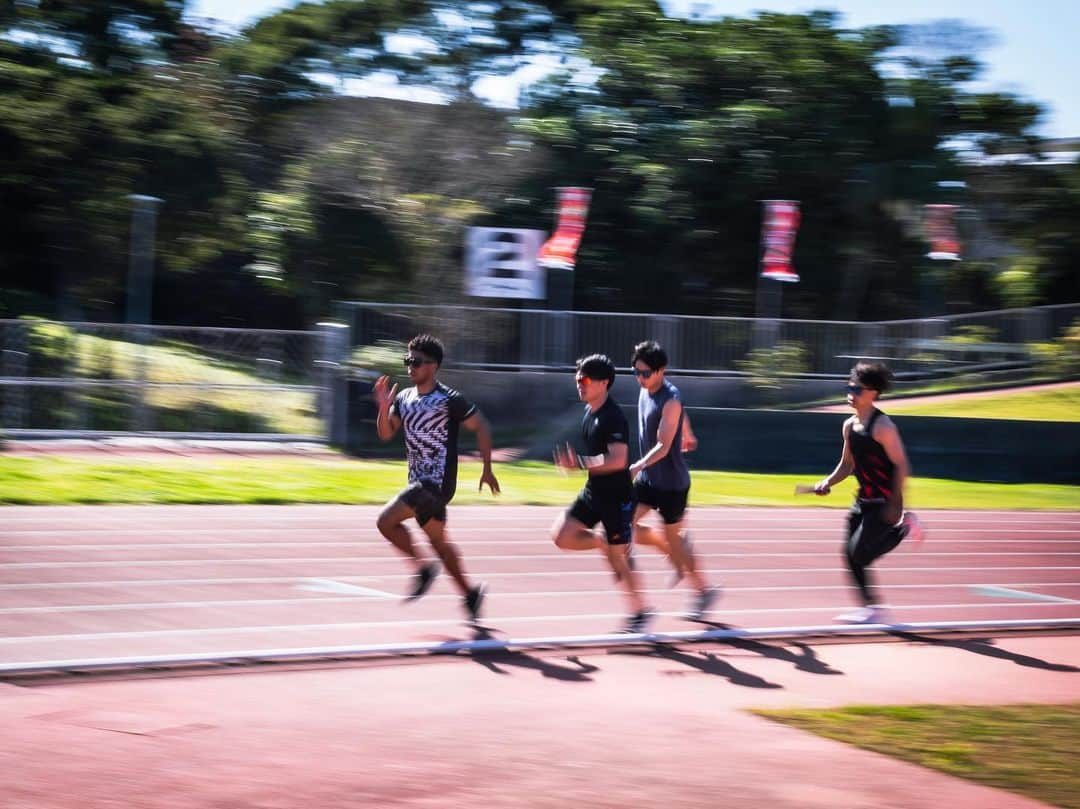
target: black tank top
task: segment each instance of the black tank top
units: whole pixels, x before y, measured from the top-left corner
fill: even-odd
[[[886,500],[891,496],[894,478],[894,464],[888,457],[882,445],[871,437],[875,421],[882,413],[876,407],[863,432],[856,432],[853,425],[849,435],[849,441],[855,467],[855,475],[859,484],[857,496],[858,500]]]

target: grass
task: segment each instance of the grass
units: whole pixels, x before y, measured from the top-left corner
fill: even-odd
[[[319,433],[320,425],[315,410],[315,395],[311,392],[279,390],[268,393],[262,390],[245,390],[241,387],[269,383],[233,360],[213,357],[177,340],[142,346],[133,342],[71,331],[61,324],[43,323],[35,327],[39,339],[54,341],[54,346],[39,348],[39,353],[54,360],[61,344],[66,355],[64,373],[85,378],[132,380],[137,378],[141,353],[145,365],[145,379],[151,386],[146,389],[146,403],[153,410],[156,430],[208,429],[214,419],[224,420],[224,430],[240,432],[266,432],[314,435]],[[216,389],[165,387],[178,383],[238,387]],[[120,412],[119,418],[126,425],[128,416],[120,405],[112,405]],[[282,384],[296,381],[282,378]]]
[[[759,715],[824,736],[990,786],[1015,792],[1066,809],[1080,809],[1080,768],[1076,767],[1075,751],[1080,749],[1080,703],[1061,705],[1025,705],[984,707],[923,705],[896,707],[857,706],[822,710],[758,710]]]
[[[281,504],[317,503],[376,504],[384,502],[405,486],[407,472],[403,461],[359,461],[336,456],[324,459],[299,458],[223,459],[161,457],[148,460],[126,458],[22,457],[0,456],[0,504],[211,503],[258,503]],[[989,484],[919,478],[910,482],[909,503],[918,508],[980,508],[1038,510],[1080,510],[1080,486],[1029,484]],[[855,485],[840,485],[830,497],[796,496],[791,493],[796,482],[808,482],[807,476],[696,471],[690,501],[698,506],[815,506],[847,508]],[[456,504],[496,503],[546,505],[567,505],[583,483],[581,475],[562,476],[551,464],[528,462],[495,465],[503,492],[499,499],[476,491],[480,467],[471,461],[461,463]]]
[[[884,401],[881,407],[888,412],[905,415],[918,415],[950,417],[1073,422],[1080,421],[1080,384],[1079,386],[1018,393],[1004,392],[959,400],[935,402],[931,401],[906,403],[902,400]]]

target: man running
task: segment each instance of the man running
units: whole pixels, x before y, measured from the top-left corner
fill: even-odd
[[[636,542],[655,546],[668,555],[676,572],[674,584],[685,577],[697,593],[686,616],[690,620],[701,620],[716,601],[720,593],[719,587],[710,586],[700,571],[683,523],[690,486],[690,475],[682,449],[688,445],[684,410],[679,391],[665,376],[669,357],[656,341],[645,341],[635,346],[632,356],[633,372],[640,385],[638,404],[638,436],[640,459],[630,466],[636,504],[634,519]],[[658,512],[664,524],[662,533],[642,520],[651,509]]]
[[[629,470],[629,428],[627,420],[609,392],[615,378],[615,365],[606,355],[595,354],[578,360],[575,378],[579,399],[586,404],[582,425],[583,456],[568,445],[565,450],[555,449],[555,464],[565,470],[585,469],[588,475],[585,485],[570,508],[556,519],[552,529],[552,539],[559,549],[579,551],[603,549],[617,581],[624,590],[631,612],[621,632],[643,633],[656,613],[643,602],[638,574],[632,569],[631,550],[633,504],[633,489]],[[604,534],[592,530],[598,523],[603,524]]]
[[[899,431],[891,419],[876,407],[877,400],[891,385],[892,373],[884,363],[861,361],[852,369],[847,388],[847,402],[856,412],[842,426],[843,446],[839,463],[830,475],[812,486],[814,493],[823,496],[829,494],[832,487],[854,472],[859,485],[854,503],[849,514],[845,558],[851,576],[858,590],[863,606],[855,611],[838,616],[836,620],[847,623],[888,623],[888,611],[877,599],[869,567],[873,562],[893,549],[907,537],[918,543],[925,537],[920,522],[914,512],[903,512],[903,491],[910,469]]]
[[[487,587],[483,584],[471,585],[465,575],[459,553],[446,535],[447,505],[455,494],[458,466],[457,448],[459,424],[477,434],[477,445],[483,461],[479,490],[486,484],[495,495],[501,491],[491,465],[492,440],[488,423],[475,405],[470,403],[458,392],[439,382],[436,377],[444,356],[443,343],[431,335],[421,333],[409,342],[404,363],[413,386],[399,393],[397,383],[391,387],[387,375],[375,382],[374,393],[378,409],[376,428],[381,441],[389,441],[403,426],[407,453],[409,486],[385,505],[377,520],[377,528],[394,546],[411,560],[415,571],[413,587],[406,601],[416,600],[428,591],[440,570],[439,562],[427,559],[415,546],[405,520],[415,518],[462,595],[469,622],[476,624]]]

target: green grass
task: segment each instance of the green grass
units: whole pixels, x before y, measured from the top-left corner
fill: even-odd
[[[831,710],[760,710],[755,713],[814,733],[990,786],[1015,792],[1065,809],[1080,809],[1080,769],[1076,765],[1076,751],[1080,749],[1080,703],[1061,705],[1025,705],[990,707],[938,706],[872,707],[855,706]]]
[[[68,457],[0,457],[0,504],[155,503],[320,503],[375,504],[384,502],[405,485],[407,473],[402,461],[373,462],[340,458],[318,459],[301,458],[221,459],[163,457],[159,459],[87,459]],[[927,479],[911,480],[908,501],[912,508],[982,508],[1042,510],[1080,510],[1080,486],[1028,484],[989,484]],[[749,505],[754,506],[816,506],[847,508],[855,485],[840,485],[829,498],[792,495],[796,482],[809,482],[809,476],[752,474],[706,471],[696,471],[690,501],[699,506]],[[562,476],[551,464],[528,462],[495,465],[503,491],[498,499],[476,491],[480,466],[466,461],[460,467],[457,504],[491,503],[561,505],[569,503],[585,479],[580,475]]]
[[[935,402],[931,401],[906,403],[902,400],[883,401],[882,406],[887,412],[902,415],[915,415],[972,418],[1074,422],[1080,421],[1080,386],[1019,393],[1005,392],[959,400]]]
[[[146,389],[146,403],[154,412],[155,428],[168,430],[209,429],[204,423],[217,421],[221,430],[241,432],[266,432],[315,435],[321,430],[315,410],[315,394],[308,392],[284,390],[245,390],[241,387],[268,383],[249,368],[242,367],[234,360],[214,357],[193,346],[176,340],[142,346],[133,342],[72,331],[62,324],[42,323],[34,328],[40,340],[52,340],[54,346],[38,348],[43,355],[56,354],[61,344],[66,355],[63,373],[88,378],[131,380],[137,378],[140,354],[144,358],[146,382],[153,383],[239,386],[231,389],[152,387]],[[121,405],[112,405],[124,425],[128,416]],[[297,380],[281,379],[282,384]],[[108,429],[110,425],[94,425]]]

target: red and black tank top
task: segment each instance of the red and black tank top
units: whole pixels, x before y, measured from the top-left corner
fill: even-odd
[[[886,500],[891,496],[894,482],[894,464],[888,457],[882,445],[872,438],[874,423],[882,413],[875,408],[869,421],[862,432],[858,432],[852,427],[849,434],[849,443],[854,461],[855,475],[859,484],[857,498],[861,500]]]

